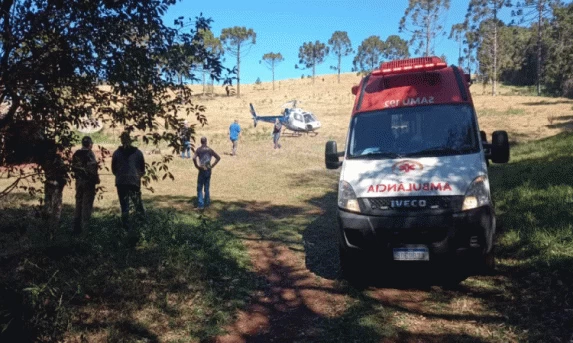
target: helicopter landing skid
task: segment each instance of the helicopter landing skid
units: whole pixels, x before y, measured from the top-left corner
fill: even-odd
[[[285,129],[282,134],[283,136],[290,137],[299,137],[305,135],[312,137],[319,135],[317,131],[288,131]]]

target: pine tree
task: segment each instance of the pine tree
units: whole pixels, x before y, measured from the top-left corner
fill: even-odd
[[[470,0],[466,16],[465,25],[473,31],[477,32],[480,41],[490,41],[492,46],[491,53],[492,58],[491,65],[491,70],[488,75],[492,83],[492,95],[496,96],[496,89],[498,74],[498,64],[497,60],[498,56],[498,27],[499,23],[498,16],[499,11],[505,6],[509,7],[511,4],[509,0]],[[490,26],[488,30],[481,24],[487,22]],[[487,33],[488,37],[484,37]]]
[[[341,63],[342,57],[348,56],[349,54],[353,52],[351,42],[346,31],[335,31],[331,37],[328,42],[331,52],[333,52],[337,59],[337,66],[331,66],[331,69],[337,70],[338,79],[338,83],[340,83]]]
[[[279,53],[274,53],[270,52],[263,55],[262,59],[272,71],[272,78],[273,90],[275,90],[275,68],[280,62],[284,61],[284,60],[283,56]]]
[[[233,55],[237,57],[236,73],[237,75],[237,97],[240,97],[240,70],[241,54],[245,52],[244,50],[256,43],[256,34],[252,29],[248,29],[245,27],[241,27],[235,26],[235,27],[223,29],[220,39],[225,45],[225,52],[229,52]]]
[[[299,64],[303,65],[307,68],[312,69],[312,79],[313,85],[315,81],[316,67],[317,65],[323,63],[325,59],[329,52],[329,48],[323,43],[317,40],[316,42],[307,42],[302,45],[299,49]],[[298,66],[295,66],[296,69]]]
[[[364,74],[368,73],[372,71],[379,66],[382,60],[384,52],[386,47],[385,43],[381,40],[379,36],[370,36],[364,40],[358,48],[357,53],[353,61],[353,70],[359,73]]]
[[[444,33],[443,21],[445,20],[445,15],[450,6],[450,0],[409,0],[409,4],[405,11],[404,16],[400,19],[399,30],[401,32],[405,31],[411,33],[410,44],[415,45],[415,54],[423,53],[426,57],[434,54],[434,41],[436,37]]]

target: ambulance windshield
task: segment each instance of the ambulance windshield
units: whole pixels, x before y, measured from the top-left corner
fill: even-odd
[[[466,154],[479,152],[479,142],[477,128],[471,106],[466,104],[460,105],[437,105],[410,107],[401,107],[359,114],[354,116],[351,121],[350,135],[347,158],[388,158],[442,156]]]

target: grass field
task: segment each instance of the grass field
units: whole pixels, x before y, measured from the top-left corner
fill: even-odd
[[[197,96],[197,101],[206,106],[209,124],[197,130],[223,158],[214,170],[211,185],[213,206],[202,214],[193,208],[197,173],[191,161],[176,157],[169,167],[176,179],[153,183],[154,192],[143,192],[149,216],[137,232],[126,234],[119,229],[119,207],[111,175],[103,169],[102,184],[107,190],[97,203],[91,231],[75,239],[65,231],[70,227],[74,193],[72,186],[64,190],[64,216],[60,233],[51,241],[46,240],[34,210],[37,200],[19,192],[0,203],[0,330],[4,339],[82,342],[356,342],[567,342],[573,333],[572,262],[573,142],[573,100],[522,95],[519,89],[502,88],[501,96],[481,95],[481,85],[472,90],[481,128],[489,134],[498,128],[509,131],[513,154],[509,164],[490,166],[492,189],[501,226],[497,238],[498,265],[496,275],[471,277],[452,289],[424,280],[427,270],[409,270],[409,283],[379,283],[359,290],[338,279],[338,259],[335,239],[337,171],[327,171],[324,166],[324,143],[333,138],[342,148],[353,100],[349,88],[360,80],[356,75],[346,74],[339,85],[334,75],[319,76],[313,86],[310,79],[280,81],[273,93],[271,84],[241,85],[242,98],[225,97],[223,87],[213,96]],[[292,98],[302,101],[302,107],[315,113],[323,125],[318,136],[281,137],[283,149],[273,150],[270,126],[263,123],[254,128],[247,106],[252,102],[259,114],[277,114],[282,104]],[[230,156],[227,128],[237,118],[244,130],[237,157]],[[93,138],[106,149],[115,150],[117,132],[105,129]],[[148,162],[159,160],[161,155],[151,154],[152,147],[141,146]]]

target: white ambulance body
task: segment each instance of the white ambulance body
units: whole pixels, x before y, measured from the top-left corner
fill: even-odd
[[[338,197],[339,244],[342,272],[349,278],[360,271],[366,256],[370,254],[396,261],[428,261],[441,258],[454,259],[461,255],[477,257],[471,260],[491,269],[493,261],[493,236],[495,232],[495,215],[490,193],[488,175],[488,158],[496,163],[506,163],[510,157],[506,131],[494,131],[491,144],[486,143],[485,132],[480,132],[469,88],[469,77],[455,66],[448,67],[438,57],[426,57],[383,63],[380,68],[364,78],[359,86],[352,87],[356,97],[344,152],[338,152],[335,141],[327,142],[325,155],[327,169],[341,168]]]

